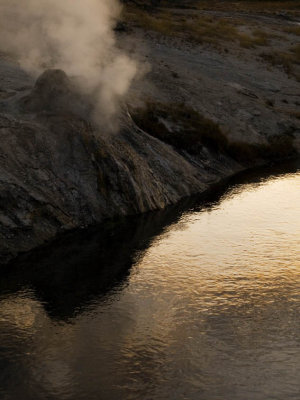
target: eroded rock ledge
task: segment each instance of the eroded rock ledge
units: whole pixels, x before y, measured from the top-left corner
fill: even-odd
[[[6,92],[10,92],[11,96],[2,96],[0,107],[0,263],[5,263],[21,252],[27,251],[44,243],[64,231],[97,223],[107,218],[144,212],[162,208],[192,194],[203,191],[208,188],[210,184],[248,167],[229,156],[203,146],[197,155],[181,151],[138,128],[129,115],[124,112],[121,122],[121,128],[118,133],[107,135],[104,127],[96,126],[90,122],[88,100],[82,97],[64,72],[55,70],[45,72],[37,81],[32,90],[25,86],[19,89],[6,87]],[[17,80],[19,72],[15,74]]]

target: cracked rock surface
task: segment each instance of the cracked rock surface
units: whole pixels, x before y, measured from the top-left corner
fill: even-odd
[[[91,123],[89,99],[83,98],[63,71],[55,70],[46,71],[36,82],[29,76],[12,60],[0,54],[0,263],[5,263],[21,252],[28,251],[52,239],[64,231],[88,226],[116,216],[134,214],[162,208],[192,194],[202,192],[218,181],[248,167],[239,163],[226,155],[212,151],[204,147],[196,156],[180,151],[139,129],[132,120],[129,114],[123,113],[120,123],[121,128],[118,133],[107,134],[105,127]],[[221,126],[230,122],[229,127],[238,120],[237,129],[232,129],[231,135],[237,135],[242,126],[248,127],[245,141],[264,142],[276,125],[276,134],[293,135],[295,131],[295,121],[288,118],[265,120],[266,114],[262,114],[262,123],[252,121],[259,121],[262,111],[257,105],[263,89],[256,90],[245,81],[231,74],[225,82],[219,82],[215,71],[223,67],[215,56],[192,54],[178,65],[179,82],[177,87],[169,81],[165,69],[158,60],[163,57],[169,64],[181,57],[179,50],[162,46],[151,49],[153,60],[157,60],[156,67],[151,73],[153,80],[160,88],[159,100],[164,101],[184,96],[196,105],[196,109],[219,121]],[[202,75],[207,70],[207,79],[200,81],[202,93],[198,91],[195,78]],[[234,114],[226,97],[228,93],[232,94]],[[147,95],[155,95],[159,92],[150,85]],[[203,61],[215,65],[209,71]],[[265,83],[269,90],[274,83]],[[189,81],[183,71],[188,71]],[[215,83],[223,87],[221,92]],[[253,106],[249,112],[249,101]],[[260,123],[259,130],[254,123]],[[247,105],[244,112],[244,101]]]
[[[241,168],[238,164],[220,156],[216,158],[214,168],[201,167],[201,162],[191,162],[172,148],[137,128],[128,115],[123,116],[119,133],[108,135],[101,132],[101,127],[96,127],[77,110],[83,101],[72,88],[72,84],[62,71],[47,71],[35,83],[13,64],[6,62],[2,71],[2,93],[12,93],[11,97],[3,96],[0,107],[0,248],[1,262],[5,262],[19,253],[32,249],[66,230],[90,225],[115,216],[139,213],[164,207],[169,204],[177,202],[181,198],[206,189],[210,181],[216,180],[217,176],[229,174]],[[16,81],[5,75],[6,71],[12,71]]]

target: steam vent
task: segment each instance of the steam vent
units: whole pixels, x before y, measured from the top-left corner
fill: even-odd
[[[0,0],[0,400],[294,400],[299,398],[299,334],[300,122],[300,2],[295,0],[214,0]]]

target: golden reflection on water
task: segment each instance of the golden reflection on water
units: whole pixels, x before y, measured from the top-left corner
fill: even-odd
[[[203,286],[207,281],[220,278],[224,285],[228,285],[227,276],[229,281],[242,280],[243,286],[248,287],[256,282],[280,278],[285,276],[299,278],[300,248],[300,175],[292,174],[284,179],[277,178],[258,184],[241,185],[226,193],[218,203],[208,209],[201,210],[195,213],[186,213],[176,225],[171,227],[155,241],[136,268],[143,271],[143,280],[148,270],[151,276],[154,269],[159,267],[159,273],[163,283],[170,282],[176,286],[177,277],[189,280],[191,290],[199,289],[203,291]],[[153,277],[149,276],[150,283]],[[138,273],[135,278],[139,279]]]
[[[292,307],[297,300],[297,281],[299,290],[300,275],[300,175],[292,174],[284,179],[276,178],[257,184],[241,185],[227,192],[218,203],[211,207],[195,213],[186,213],[175,227],[171,227],[162,235],[155,242],[135,268],[136,273],[132,275],[131,285],[139,287],[139,291],[146,291],[160,293],[158,303],[166,302],[167,308],[162,305],[161,309],[169,315],[163,316],[173,327],[179,317],[190,307],[196,316],[218,315],[232,310],[254,316],[258,313],[269,312],[277,313],[275,307],[284,308],[287,296]],[[158,319],[162,318],[159,312]]]
[[[189,396],[197,398],[202,389],[212,400],[225,393],[232,398],[289,398],[290,393],[298,393],[296,366],[300,364],[300,353],[296,351],[299,329],[300,249],[300,174],[292,174],[288,176],[270,179],[265,182],[237,186],[227,192],[218,203],[197,212],[186,212],[175,226],[171,226],[157,239],[135,266],[128,290],[124,295],[126,301],[134,303],[136,330],[137,335],[129,335],[127,346],[136,355],[135,347],[146,348],[149,338],[154,338],[168,347],[168,362],[181,372],[172,372],[178,381],[185,375],[185,383],[190,385]],[[186,398],[181,390],[167,385],[171,393],[179,398]],[[237,390],[239,386],[247,388],[244,393]],[[139,334],[147,331],[147,335]]]
[[[106,296],[95,300],[92,304],[68,321],[57,321],[49,317],[38,300],[31,293],[7,297],[0,302],[0,334],[7,345],[9,364],[17,362],[11,373],[18,385],[6,380],[7,389],[0,393],[11,394],[6,399],[32,399],[34,395],[49,399],[150,399],[240,400],[295,399],[299,390],[299,322],[300,244],[300,173],[266,179],[259,183],[238,185],[227,191],[219,201],[203,209],[186,212],[177,223],[168,227],[137,260],[126,283]],[[23,361],[14,361],[14,353]]]

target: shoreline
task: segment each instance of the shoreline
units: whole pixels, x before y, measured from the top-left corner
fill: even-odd
[[[256,181],[260,181],[265,177],[276,176],[290,172],[297,172],[300,168],[300,158],[297,157],[279,161],[276,165],[271,163],[247,168],[232,175],[223,178],[219,181],[214,183],[202,193],[196,193],[184,198],[180,199],[177,203],[168,205],[164,208],[159,210],[147,211],[145,213],[121,216],[117,216],[89,226],[84,228],[76,228],[59,234],[48,241],[28,251],[18,254],[4,263],[0,264],[4,274],[11,269],[13,269],[20,264],[29,263],[31,259],[38,261],[40,257],[43,258],[44,254],[55,252],[56,248],[63,249],[66,243],[68,244],[73,243],[74,238],[77,243],[86,236],[93,235],[102,230],[111,232],[120,225],[123,226],[134,224],[136,221],[145,219],[151,221],[152,217],[156,220],[165,219],[159,215],[171,215],[174,220],[171,224],[176,223],[182,214],[192,208],[199,208],[205,207],[207,203],[218,201],[229,189],[237,184],[241,184]],[[169,223],[165,227],[164,223],[158,231],[162,231]],[[154,226],[158,225],[155,222]]]
[[[217,17],[210,20],[199,10],[196,17],[201,29],[190,32],[201,37],[201,43],[183,36],[168,35],[170,16],[159,12],[139,22],[147,26],[138,26],[131,15],[126,31],[117,32],[116,39],[121,49],[137,60],[143,74],[135,79],[124,102],[132,111],[134,121],[127,115],[122,115],[121,131],[111,136],[106,133],[105,123],[94,126],[85,115],[87,107],[78,91],[74,91],[71,80],[63,71],[49,70],[42,74],[37,83],[15,63],[0,56],[0,76],[1,80],[0,103],[1,151],[3,156],[0,160],[0,255],[2,262],[47,242],[67,231],[96,224],[125,215],[134,215],[160,209],[206,190],[220,181],[259,164],[276,163],[300,152],[300,123],[297,108],[300,103],[300,85],[296,78],[298,64],[291,58],[292,73],[288,73],[285,66],[269,65],[269,58],[259,56],[262,52],[270,56],[270,48],[293,57],[292,44],[297,37],[295,32],[282,32],[279,38],[272,23],[265,32],[242,21],[226,21]],[[186,27],[192,22],[183,14],[173,22]],[[165,34],[159,33],[163,26]]]

